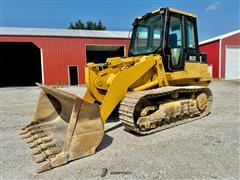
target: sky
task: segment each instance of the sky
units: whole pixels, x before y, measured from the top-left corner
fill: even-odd
[[[240,29],[240,0],[190,0],[116,0],[39,0],[0,0],[0,15],[1,17],[0,26],[5,27],[16,27],[39,28],[60,28],[67,29],[70,23],[71,22],[75,22],[79,19],[85,22],[89,20],[97,22],[101,20],[107,28],[107,30],[128,31],[132,29],[132,23],[136,17],[146,14],[146,13],[161,7],[171,7],[198,15],[198,29],[200,41],[227,33],[235,30]]]

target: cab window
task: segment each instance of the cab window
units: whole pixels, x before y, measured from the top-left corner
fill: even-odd
[[[156,28],[154,29],[153,38],[153,47],[159,47],[159,46],[161,42],[161,33],[160,28]]]
[[[195,27],[193,22],[189,20],[187,20],[186,23],[186,47],[189,48],[194,48],[194,49],[196,48],[196,44],[195,31]]]
[[[134,48],[138,49],[142,50],[140,49],[145,49],[148,45],[148,28],[143,26],[139,26],[137,30],[137,32],[136,36],[137,36],[135,40],[135,46]]]
[[[177,67],[181,65],[181,61],[182,45],[182,20],[180,16],[171,16],[170,19],[169,30],[168,43],[169,47],[171,50],[171,57],[172,65]]]

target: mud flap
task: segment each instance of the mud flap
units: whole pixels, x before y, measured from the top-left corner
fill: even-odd
[[[41,89],[41,91],[35,115],[32,121],[21,129],[21,134],[22,136],[33,150],[33,154],[36,158],[37,163],[47,162],[37,170],[38,173],[46,171],[58,166],[65,164],[69,161],[94,154],[97,147],[101,142],[104,134],[104,129],[103,122],[100,117],[100,109],[98,104],[93,103],[89,103],[77,96],[57,89],[37,84]]]

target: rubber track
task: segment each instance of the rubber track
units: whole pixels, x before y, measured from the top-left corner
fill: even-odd
[[[179,125],[192,121],[202,118],[206,116],[211,112],[212,102],[212,95],[211,91],[208,87],[204,86],[187,86],[183,87],[177,86],[167,86],[165,87],[164,87],[148,90],[136,92],[129,92],[124,98],[120,104],[119,111],[119,118],[126,129],[130,131],[133,131],[139,134],[144,135],[150,134],[166,129]],[[163,125],[147,131],[141,131],[135,124],[133,115],[135,110],[135,108],[138,102],[145,98],[152,98],[159,97],[167,95],[171,95],[173,93],[193,93],[196,92],[204,92],[207,94],[208,98],[208,105],[205,111],[199,116],[193,118],[181,119],[175,121],[169,124],[165,124]]]

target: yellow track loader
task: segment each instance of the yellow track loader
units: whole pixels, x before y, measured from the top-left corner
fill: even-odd
[[[115,109],[117,109],[119,114],[119,119],[127,130],[143,135],[150,134],[168,128],[202,118],[210,113],[212,101],[212,94],[210,90],[207,86],[211,81],[211,77],[208,71],[207,56],[199,51],[196,19],[195,15],[177,10],[172,8],[162,8],[135,19],[131,38],[128,57],[121,57],[109,58],[102,64],[88,63],[85,69],[85,79],[87,90],[83,99],[72,94],[50,87],[37,84],[41,88],[41,92],[35,115],[32,121],[21,129],[21,135],[27,142],[32,149],[38,163],[45,162],[37,172],[43,172],[58,166],[65,164],[69,161],[94,154],[96,149],[101,142],[104,134],[104,124]]]

